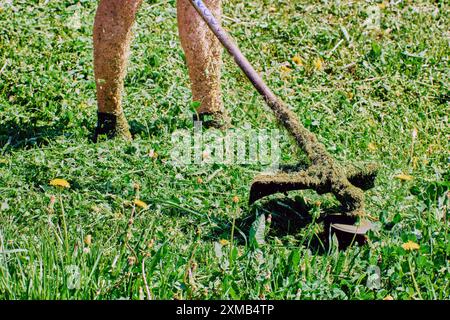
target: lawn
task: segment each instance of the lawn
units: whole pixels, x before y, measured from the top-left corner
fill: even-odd
[[[0,1],[0,299],[443,299],[450,298],[450,244],[449,239],[450,173],[449,82],[450,7],[446,1],[311,1],[225,0],[223,24],[271,87],[289,105],[306,127],[316,134],[335,158],[343,162],[375,162],[381,168],[374,188],[366,192],[367,210],[377,228],[369,233],[367,244],[339,251],[334,240],[327,247],[319,240],[323,228],[318,219],[336,201],[329,195],[319,196],[307,190],[272,196],[271,201],[290,204],[295,200],[310,209],[298,213],[312,219],[304,228],[282,228],[266,221],[264,242],[253,240],[245,222],[259,221],[256,214],[269,211],[262,203],[248,206],[249,186],[262,165],[192,165],[178,168],[171,164],[171,134],[178,129],[192,130],[192,106],[187,71],[177,33],[175,0],[146,0],[139,13],[123,105],[134,134],[134,141],[109,140],[93,144],[90,139],[96,122],[95,82],[93,77],[91,33],[97,1],[41,0]],[[225,105],[232,114],[234,128],[277,128],[273,115],[228,55],[224,57],[223,85]],[[305,157],[280,127],[282,163],[294,163]],[[380,13],[379,26],[367,25],[371,5]],[[48,183],[57,177],[68,181],[71,188],[57,188]],[[419,245],[405,250],[408,240]]]

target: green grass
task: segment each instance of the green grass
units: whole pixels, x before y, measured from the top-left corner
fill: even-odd
[[[450,298],[449,185],[449,6],[443,1],[404,1],[381,9],[381,31],[367,31],[365,26],[367,2],[272,1],[225,1],[223,23],[275,92],[290,105],[304,124],[315,133],[339,161],[375,161],[382,167],[374,189],[367,192],[367,212],[378,219],[377,230],[369,234],[368,245],[339,251],[334,247],[324,251],[312,245],[321,227],[314,223],[303,229],[281,234],[272,228],[258,249],[246,244],[247,239],[236,229],[234,242],[221,246],[217,241],[230,238],[234,218],[254,217],[254,210],[247,205],[249,185],[260,166],[192,166],[176,169],[169,164],[171,146],[170,135],[174,130],[192,128],[189,83],[177,35],[175,1],[146,1],[140,12],[126,86],[125,111],[136,135],[134,142],[106,141],[94,145],[88,140],[96,121],[95,85],[93,76],[91,32],[96,1],[16,1],[0,10],[0,299],[90,299],[147,298],[147,286],[152,299],[259,299],[382,299],[388,295],[396,299],[446,299]],[[275,128],[273,116],[227,55],[223,78],[224,97],[235,127]],[[287,137],[282,140],[283,162],[290,163],[303,157]],[[375,265],[381,269],[381,288],[367,288],[368,270]],[[72,187],[61,192],[49,185],[49,179],[66,178]],[[297,192],[290,196],[312,204],[319,198],[308,192]],[[400,246],[409,240],[419,243],[420,250],[408,252]],[[150,205],[147,209],[133,208],[132,202],[137,196]],[[78,289],[71,286],[74,265],[80,272]],[[400,173],[412,175],[414,180],[402,182],[393,177]],[[316,70],[313,62],[320,57],[324,62],[324,70]],[[296,66],[291,60],[296,54],[302,58],[304,66]],[[286,74],[279,68],[287,61],[292,71]],[[85,235],[92,235],[92,244],[84,244]],[[148,155],[153,148],[159,154],[156,159]],[[412,130],[419,132],[413,143]],[[324,205],[333,199],[323,196]],[[315,206],[310,214],[321,213]],[[75,25],[77,14],[81,23]]]

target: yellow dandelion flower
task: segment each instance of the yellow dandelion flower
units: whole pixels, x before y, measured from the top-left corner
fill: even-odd
[[[384,3],[379,3],[378,6],[381,10],[385,9],[387,5],[385,4],[387,3],[382,2]]]
[[[387,295],[383,300],[394,300],[394,299],[391,295]]]
[[[300,56],[297,55],[293,57],[292,60],[297,66],[303,66],[303,62]]]
[[[416,243],[410,240],[410,241],[407,242],[402,245],[402,248],[405,250],[410,251],[415,250],[419,250],[420,248],[419,244]]]
[[[319,70],[323,70],[324,66],[324,63],[322,59],[320,58],[318,58],[314,60],[314,65],[315,69],[321,71]]]
[[[64,188],[70,188],[70,185],[68,181],[64,179],[54,179],[50,181],[50,185],[53,186]]]
[[[84,243],[89,246],[90,244],[91,246],[92,241],[92,237],[89,233],[88,235],[86,235],[84,239]]]
[[[351,100],[354,96],[355,95],[351,92],[347,92],[346,95],[349,100]]]
[[[368,147],[367,147],[370,152],[375,152],[377,149],[377,147],[375,143],[372,142],[368,144]]]
[[[413,177],[410,175],[405,174],[401,173],[402,174],[399,174],[393,177],[396,179],[403,181],[409,181],[413,180]]]
[[[229,243],[229,241],[225,239],[221,239],[220,241],[219,239],[219,243],[223,246],[227,246]]]
[[[138,199],[135,199],[133,202],[135,205],[143,209],[147,209],[148,207],[148,205],[144,202]]]
[[[234,196],[232,199],[232,200],[234,203],[238,203],[239,201],[239,197],[238,196]]]

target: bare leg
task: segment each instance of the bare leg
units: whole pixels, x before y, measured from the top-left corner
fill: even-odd
[[[143,0],[101,0],[97,10],[94,26],[94,61],[95,77],[97,89],[98,111],[98,123],[95,138],[100,134],[105,134],[109,137],[116,136],[131,140],[131,135],[129,131],[129,127],[124,115],[121,103],[125,76],[132,34],[131,30],[135,20],[136,13],[142,1]]]
[[[182,46],[185,53],[190,76],[193,100],[200,103],[198,114],[212,115],[212,125],[218,127],[223,127],[227,126],[229,121],[223,106],[220,81],[222,61],[222,47],[219,42],[190,3],[189,0],[177,0],[177,5],[178,27]],[[213,13],[218,20],[221,16],[221,0],[206,0],[205,3]]]

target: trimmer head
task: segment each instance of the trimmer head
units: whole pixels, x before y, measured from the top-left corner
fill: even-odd
[[[363,168],[352,167],[348,168],[343,168],[341,174],[323,166],[320,171],[316,166],[312,166],[307,169],[296,172],[292,172],[283,171],[273,174],[263,174],[256,177],[251,186],[249,203],[251,204],[260,199],[267,196],[278,193],[284,193],[289,191],[298,190],[313,189],[319,194],[334,193],[344,206],[351,209],[351,205],[346,200],[345,196],[351,197],[351,192],[347,195],[341,191],[347,187],[352,191],[352,187],[364,191],[373,188],[377,172],[377,165],[371,164]],[[344,185],[344,188],[333,180],[341,181]]]
[[[295,190],[313,189],[319,194],[332,193],[336,195],[337,199],[341,202],[343,210],[348,215],[330,215],[325,218],[326,229],[329,234],[334,234],[338,237],[340,248],[344,248],[355,242],[361,245],[366,242],[366,233],[373,228],[373,224],[368,220],[362,219],[358,222],[356,218],[364,215],[363,207],[356,202],[356,206],[352,201],[351,192],[356,190],[357,194],[373,187],[377,172],[377,167],[374,165],[368,165],[365,169],[360,169],[353,167],[349,169],[345,169],[345,175],[338,175],[339,179],[336,178],[336,175],[326,174],[327,170],[316,171],[313,166],[308,169],[295,172],[290,172],[282,171],[275,174],[266,174],[257,176],[252,183],[249,202],[252,204],[258,200],[277,193],[285,193]],[[344,182],[344,186],[333,184],[333,179]],[[346,193],[341,191],[347,189],[351,191]],[[357,197],[355,201],[359,201]]]

